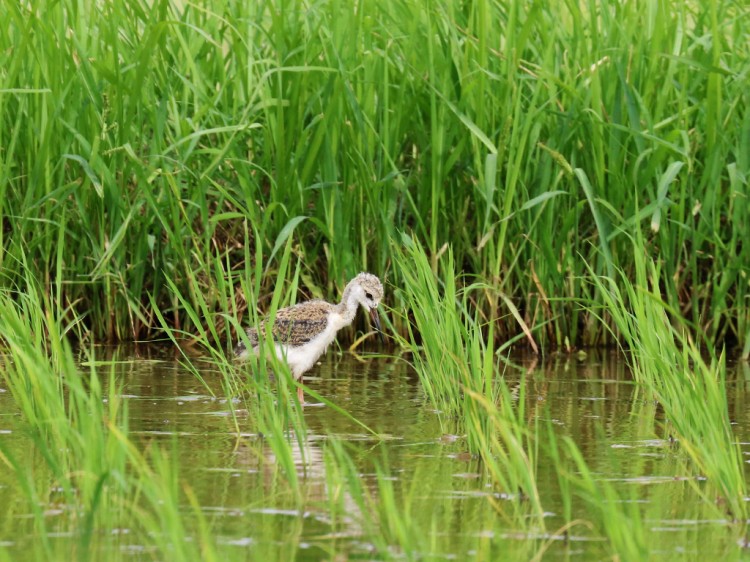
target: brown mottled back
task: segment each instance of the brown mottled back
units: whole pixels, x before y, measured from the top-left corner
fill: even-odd
[[[335,307],[323,300],[313,300],[278,310],[276,314],[272,332],[274,341],[292,346],[299,346],[308,342],[325,329],[329,312]],[[247,328],[247,334],[250,344],[253,349],[259,345],[259,337],[255,328]],[[234,351],[237,355],[241,354],[245,349],[244,343],[240,342]]]

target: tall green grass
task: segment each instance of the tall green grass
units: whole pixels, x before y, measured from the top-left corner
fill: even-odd
[[[498,514],[515,527],[527,528],[538,534],[547,534],[545,500],[555,493],[562,508],[563,527],[550,533],[567,536],[573,527],[593,528],[597,535],[606,538],[608,550],[612,555],[631,560],[645,559],[648,555],[643,520],[637,505],[589,468],[579,448],[571,437],[555,431],[543,406],[528,405],[526,376],[512,386],[505,381],[502,349],[495,351],[493,334],[494,322],[480,317],[474,295],[482,286],[473,284],[457,292],[455,265],[450,247],[437,265],[437,274],[433,273],[425,249],[407,238],[394,263],[406,281],[401,290],[407,307],[405,314],[409,328],[409,339],[400,343],[411,352],[414,366],[429,401],[445,419],[455,421],[458,432],[465,433],[469,449],[482,459],[483,468],[501,499],[489,499]],[[555,467],[557,482],[540,492],[539,467],[543,463]],[[548,547],[549,543],[539,547],[533,559],[541,559]],[[582,499],[585,509],[572,507]],[[523,336],[523,325],[517,331]]]
[[[14,472],[26,502],[22,511],[32,515],[33,529],[21,524],[14,528],[15,534],[31,533],[34,538],[25,556],[38,560],[74,559],[97,560],[119,543],[117,535],[175,560],[214,560],[216,547],[207,524],[189,486],[179,479],[179,468],[172,458],[154,445],[144,452],[129,438],[127,406],[114,372],[96,361],[93,351],[87,352],[89,369],[83,370],[79,367],[48,302],[37,293],[0,294],[0,339],[7,353],[2,376],[23,417],[35,460],[30,466],[0,444],[0,456],[7,468]],[[55,535],[71,537],[67,541],[54,540]],[[109,553],[107,558],[118,559],[117,553]],[[51,518],[50,510],[60,512]],[[108,391],[103,392],[104,378]]]
[[[500,375],[492,337],[493,323],[482,319],[472,303],[474,296],[482,287],[477,285],[458,291],[452,252],[449,248],[441,264],[439,277],[434,274],[424,249],[418,244],[407,238],[405,248],[395,261],[395,268],[406,281],[400,291],[407,308],[409,339],[402,342],[402,346],[412,351],[412,361],[429,400],[447,420],[459,419],[461,431],[466,431],[469,448],[483,457],[501,493],[517,499],[509,505],[526,512],[522,503],[527,502],[537,524],[543,525],[543,512],[535,481],[537,453],[525,421],[523,393],[525,384],[519,384],[521,397],[514,397]]]
[[[248,299],[272,293],[280,247],[293,238],[293,255],[303,261],[298,284],[309,294],[330,295],[361,268],[388,275],[395,287],[406,280],[389,267],[397,232],[409,228],[424,246],[434,270],[447,242],[461,268],[513,298],[526,325],[545,327],[535,336],[545,347],[611,342],[606,330],[576,301],[605,302],[597,288],[581,281],[588,263],[596,273],[635,269],[631,248],[620,229],[650,225],[646,251],[664,262],[665,301],[715,339],[749,345],[747,233],[750,117],[747,111],[748,33],[746,10],[739,4],[674,0],[664,3],[530,4],[519,1],[456,3],[363,0],[353,5],[338,1],[191,4],[176,2],[64,0],[47,5],[7,2],[0,4],[0,283],[7,288],[23,284],[22,255],[58,308],[83,319],[81,337],[131,340],[155,337],[164,328],[157,311],[177,330],[200,331],[186,306],[222,310],[222,283],[241,272],[261,268]],[[477,300],[482,314],[495,320],[498,340],[516,332],[516,318],[493,318],[499,295],[490,291]],[[261,247],[269,265],[245,263]]]
[[[126,547],[119,551],[122,540],[159,557],[177,560],[211,560],[227,556],[226,546],[216,542],[212,522],[191,483],[182,478],[178,458],[179,437],[173,437],[172,448],[150,443],[144,451],[140,441],[130,436],[127,405],[114,365],[97,359],[95,346],[83,348],[75,358],[63,328],[42,288],[31,292],[0,293],[0,343],[6,356],[1,375],[23,417],[25,428],[37,456],[19,458],[0,442],[0,460],[5,468],[13,471],[24,501],[15,508],[33,514],[33,529],[23,525],[13,526],[13,533],[41,538],[34,543],[31,559],[50,560],[73,557],[81,560],[118,559],[129,555]],[[182,354],[182,366],[198,378],[211,370],[217,375],[233,418],[237,444],[258,454],[269,504],[280,498],[286,507],[303,509],[307,467],[312,464],[307,428],[296,394],[296,386],[286,366],[269,350],[262,349],[256,361],[237,363],[227,353],[223,330],[240,329],[234,310],[201,316],[207,309],[196,310],[187,305],[185,309],[200,322],[201,330],[195,335],[175,330],[162,318],[165,332]],[[290,268],[291,244],[281,250],[280,277],[299,275],[299,268]],[[272,311],[295,294],[279,282],[272,300]],[[350,413],[322,398],[332,410],[356,422]],[[48,511],[59,506],[61,513],[52,519]],[[235,288],[226,286],[226,295],[235,295]],[[70,539],[54,540],[56,532]],[[196,356],[190,351],[195,347],[202,352]],[[229,309],[233,301],[223,301]],[[176,300],[185,296],[175,292]]]
[[[157,453],[147,459],[128,446],[126,407],[112,395],[104,406],[97,366],[84,376],[73,364],[62,333],[84,340],[168,338],[177,343],[189,368],[191,342],[218,362],[227,395],[255,397],[246,404],[274,449],[282,479],[297,490],[290,440],[304,444],[304,426],[287,376],[271,389],[265,374],[275,357],[261,353],[256,365],[241,369],[225,360],[244,325],[302,295],[330,298],[356,271],[367,269],[388,278],[396,341],[412,351],[420,379],[436,409],[465,427],[472,449],[480,453],[498,488],[514,497],[511,517],[532,516],[543,526],[543,506],[536,490],[535,469],[552,452],[539,444],[544,433],[501,379],[500,343],[531,338],[546,347],[617,342],[623,336],[634,351],[637,381],[661,403],[685,453],[723,499],[734,518],[746,516],[741,466],[727,419],[722,354],[705,361],[694,343],[738,345],[746,358],[750,353],[747,234],[750,119],[748,108],[748,19],[744,5],[693,0],[590,4],[384,0],[194,4],[177,2],[63,0],[50,4],[0,3],[0,241],[1,337],[11,345],[14,367],[3,374],[67,503],[74,506],[71,525],[84,538],[133,515],[123,491],[142,484],[144,534],[184,558],[213,557],[205,525],[197,525],[197,543],[173,545],[186,531],[173,503],[180,492],[175,467]],[[642,535],[622,536],[617,499],[580,465],[578,476],[559,480],[570,506],[573,490],[612,510],[602,531],[622,558],[642,553]],[[402,516],[387,529],[389,539],[410,551],[431,551]],[[32,504],[48,493],[16,466]],[[402,255],[401,232],[410,232],[424,253]],[[578,463],[574,448],[561,448],[560,462]],[[56,554],[44,540],[34,547],[47,557]],[[635,247],[627,233],[649,232]],[[627,297],[612,288],[622,281]]]
[[[645,390],[649,399],[656,400],[664,411],[666,420],[664,431],[678,440],[680,447],[694,464],[695,476],[705,476],[709,484],[707,489],[695,484],[708,501],[719,500],[718,507],[734,519],[744,521],[747,516],[747,489],[742,451],[730,423],[727,398],[725,351],[711,347],[711,341],[702,337],[696,341],[692,338],[680,314],[663,301],[661,289],[664,275],[660,266],[644,256],[642,238],[638,235],[632,243],[636,257],[636,275],[633,281],[621,273],[615,280],[592,277],[606,299],[607,310],[616,324],[629,351],[635,378]]]

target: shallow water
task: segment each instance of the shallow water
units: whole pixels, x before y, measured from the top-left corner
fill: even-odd
[[[556,531],[563,526],[555,466],[538,466],[539,489],[547,515],[545,531],[515,524],[500,517],[489,501],[514,501],[512,491],[495,490],[478,460],[467,452],[465,440],[425,402],[417,377],[404,359],[368,358],[330,353],[306,380],[306,384],[382,435],[378,440],[344,415],[313,401],[305,407],[304,417],[309,430],[303,451],[295,443],[296,465],[301,478],[302,509],[277,482],[273,452],[237,402],[239,435],[221,386],[222,376],[207,364],[200,381],[161,349],[108,349],[128,403],[131,437],[143,449],[157,442],[176,456],[181,478],[192,488],[219,544],[239,558],[316,560],[381,559],[352,503],[347,517],[332,521],[327,505],[330,482],[326,482],[325,443],[333,437],[350,443],[361,480],[376,494],[375,461],[386,457],[390,475],[418,528],[429,529],[431,522],[440,521],[433,543],[443,559],[529,559],[545,548],[544,559],[602,560],[606,547],[582,524],[571,529],[565,541]],[[504,375],[512,388],[525,372],[528,425],[550,418],[561,434],[572,437],[597,479],[613,482],[627,500],[638,503],[644,518],[653,559],[745,559],[741,531],[715,515],[696,494],[683,455],[671,441],[657,405],[644,401],[631,381],[623,357],[598,351],[583,360],[559,355],[537,363],[531,357],[516,357]],[[35,538],[28,505],[12,470],[0,469],[0,544],[11,560],[21,560]],[[30,472],[43,464],[33,451],[10,393],[0,384],[0,443],[5,451],[29,464]],[[746,365],[733,368],[728,382],[730,415],[746,456],[750,460],[750,413],[747,408],[750,389],[750,371]],[[149,553],[119,536],[111,544],[121,554],[150,558]],[[52,501],[44,507],[53,519],[61,514]],[[63,532],[55,541],[75,541]]]

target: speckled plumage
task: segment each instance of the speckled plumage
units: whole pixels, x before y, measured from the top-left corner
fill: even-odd
[[[300,346],[308,342],[316,335],[324,330],[328,321],[328,314],[335,309],[335,306],[322,300],[312,300],[279,310],[276,315],[272,333],[275,341],[281,343],[292,346]],[[254,349],[260,344],[256,328],[248,328],[246,332],[250,343]],[[235,351],[238,355],[244,351],[244,344],[240,342]]]
[[[272,330],[277,355],[288,363],[296,379],[301,379],[304,372],[310,369],[331,343],[339,329],[351,324],[360,305],[369,311],[378,331],[380,326],[376,309],[383,296],[383,286],[377,277],[368,273],[360,273],[346,285],[340,304],[332,304],[322,300],[312,300],[278,310],[276,314]],[[248,328],[246,332],[251,351],[256,354],[260,342],[256,328]],[[251,354],[243,341],[235,347],[235,355],[242,360]]]

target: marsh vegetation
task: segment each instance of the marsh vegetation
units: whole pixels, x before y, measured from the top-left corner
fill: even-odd
[[[643,561],[656,553],[738,559],[746,548],[748,423],[745,414],[750,346],[750,147],[748,10],[742,3],[693,1],[557,3],[420,1],[218,2],[62,0],[54,3],[0,3],[0,467],[0,559],[268,559],[496,557],[539,559],[548,554]],[[243,367],[230,359],[241,327],[302,297],[337,298],[344,283],[362,269],[384,278],[386,347],[372,345],[364,320],[347,330],[305,393],[321,407],[300,407],[289,371],[270,353]],[[136,341],[157,344],[158,360],[139,360],[101,345]],[[583,359],[614,350],[622,362],[612,375]],[[578,392],[554,385],[560,364]],[[171,381],[152,394],[147,379]]]

